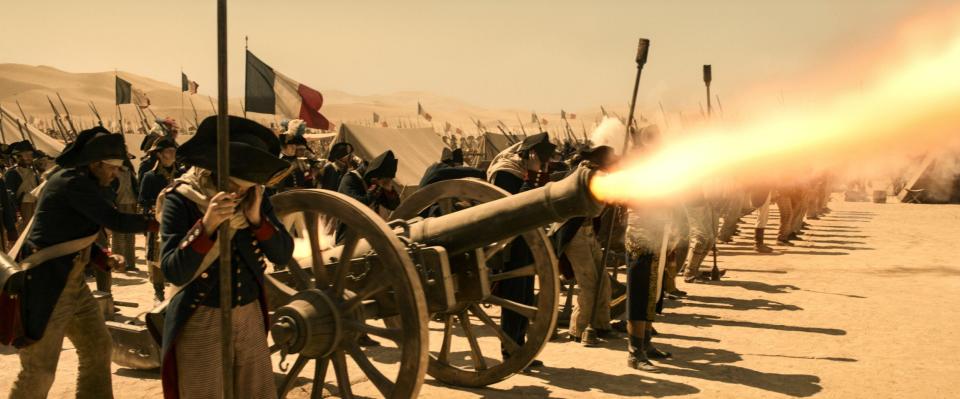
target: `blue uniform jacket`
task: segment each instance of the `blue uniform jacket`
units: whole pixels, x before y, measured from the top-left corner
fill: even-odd
[[[38,250],[60,243],[92,235],[102,228],[122,233],[138,233],[146,231],[149,225],[148,220],[142,215],[121,213],[105,195],[105,191],[87,171],[80,169],[65,169],[54,174],[49,180],[38,202],[34,223],[30,230],[18,257],[22,259]],[[75,256],[71,254],[45,262],[26,271],[22,308],[26,337],[38,341],[42,336],[54,307],[64,287]],[[94,256],[102,252],[94,245]]]
[[[292,257],[293,240],[274,213],[269,197],[265,195],[261,207],[263,222],[259,225],[236,231],[231,243],[233,250],[231,258],[233,270],[234,286],[233,306],[241,306],[259,299],[265,327],[269,327],[264,289],[264,272],[267,260],[275,264],[287,264]],[[206,253],[213,248],[216,237],[209,237],[204,234],[201,220],[205,211],[200,209],[196,204],[174,191],[175,186],[169,186],[163,205],[161,227],[161,268],[167,280],[176,285],[185,285],[196,272]],[[165,398],[176,398],[178,389],[175,347],[181,329],[198,306],[219,307],[219,259],[212,266],[171,299],[166,310],[162,338],[162,375]]]

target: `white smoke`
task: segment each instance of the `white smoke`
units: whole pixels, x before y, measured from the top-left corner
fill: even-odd
[[[624,139],[626,134],[626,127],[619,119],[611,117],[604,117],[598,126],[592,131],[590,138],[594,146],[608,145],[614,149],[616,154],[623,154]]]

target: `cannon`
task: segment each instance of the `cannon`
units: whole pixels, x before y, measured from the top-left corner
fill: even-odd
[[[277,387],[282,398],[293,388],[311,389],[299,375],[312,368],[312,394],[318,397],[328,385],[327,372],[332,366],[337,395],[351,398],[355,376],[366,378],[364,395],[403,398],[416,397],[425,373],[446,384],[477,388],[501,381],[526,368],[552,336],[556,324],[559,292],[556,259],[543,226],[577,216],[594,216],[604,207],[587,189],[595,171],[582,167],[563,180],[512,196],[490,183],[473,179],[443,181],[423,187],[405,200],[386,221],[369,208],[342,194],[313,189],[287,191],[271,198],[278,216],[295,240],[294,260],[267,275],[267,293],[271,308],[271,350],[281,352],[281,371],[285,373]],[[532,279],[535,292],[533,303],[526,304],[499,296],[495,287],[511,279]],[[529,321],[524,342],[517,342],[506,334],[496,320],[504,308],[525,316]],[[531,250],[533,263],[522,267],[504,268],[505,249],[519,236]],[[365,335],[381,342],[379,347],[361,347],[358,341]],[[483,354],[481,342],[495,343],[502,353]],[[428,342],[430,330],[444,332],[440,342]],[[291,366],[286,358],[295,357]]]

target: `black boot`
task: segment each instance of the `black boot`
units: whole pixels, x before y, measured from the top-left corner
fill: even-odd
[[[644,349],[644,339],[630,334],[628,344],[628,367],[647,372],[654,373],[659,373],[660,369],[649,361],[646,351]]]
[[[652,334],[647,333],[644,339],[644,343],[645,353],[648,359],[666,359],[671,357],[673,355],[669,352],[661,351],[652,345]]]
[[[164,290],[165,288],[163,283],[155,283],[153,285],[155,293],[155,300],[162,302],[165,300],[165,295]]]
[[[764,229],[760,228],[755,228],[755,250],[759,253],[769,253],[774,252],[772,248],[764,244]]]

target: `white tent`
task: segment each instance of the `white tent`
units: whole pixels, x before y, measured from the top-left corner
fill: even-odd
[[[0,106],[0,112],[2,112],[2,143],[10,144],[18,141],[22,141],[24,136],[31,140],[36,148],[50,156],[55,157],[59,155],[65,147],[64,143],[42,132],[37,128],[22,121],[20,124],[27,131],[22,135],[17,123],[19,117],[8,110],[6,107]]]
[[[402,186],[416,188],[424,173],[430,165],[439,161],[445,145],[439,135],[430,128],[398,129],[362,126],[344,123],[341,127],[336,142],[347,142],[354,146],[356,155],[368,161],[388,150],[392,150],[398,161],[398,169],[395,181]]]

